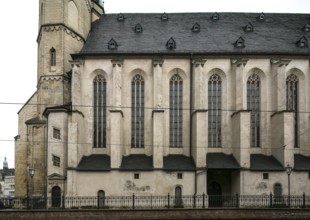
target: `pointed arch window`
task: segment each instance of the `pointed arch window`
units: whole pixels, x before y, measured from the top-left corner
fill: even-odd
[[[210,78],[208,84],[208,146],[216,148],[217,147],[221,147],[221,98],[222,82],[221,77],[217,74],[213,74]]]
[[[182,116],[183,94],[183,81],[180,75],[176,74],[171,77],[170,81],[169,90],[170,90],[169,95],[169,120],[170,128],[169,126],[170,134],[169,140],[170,146],[170,147],[175,148],[181,148],[182,146]]]
[[[299,147],[298,125],[298,99],[299,101],[298,92],[298,78],[295,74],[291,74],[287,77],[286,82],[286,104],[287,110],[295,112],[294,113],[294,143],[295,147]]]
[[[50,51],[50,66],[56,66],[56,50],[53,48],[51,48]]]
[[[106,136],[107,138],[106,131],[107,124],[106,115],[106,108],[107,104],[106,93],[107,91],[106,80],[103,75],[99,75],[94,79],[93,84],[93,102],[94,107],[93,114],[94,119],[93,120],[93,147],[96,148],[102,148],[106,147]]]
[[[251,111],[251,127],[250,134],[251,138],[250,143],[251,143],[251,147],[260,147],[260,80],[259,76],[255,73],[248,78],[247,85],[247,109]]]
[[[143,148],[144,146],[144,90],[145,84],[144,80],[142,76],[138,74],[133,78],[131,86],[132,90],[132,111],[131,115],[132,119],[131,126],[132,124],[131,135],[131,144],[132,148]]]

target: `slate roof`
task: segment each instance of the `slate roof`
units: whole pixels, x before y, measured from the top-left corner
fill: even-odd
[[[299,171],[310,171],[310,156],[307,156],[309,157],[303,155],[297,154],[295,154],[294,157],[294,170]]]
[[[163,161],[164,165],[163,164],[163,169],[169,171],[194,171],[195,169],[195,165],[193,160],[191,157],[187,157],[183,155],[169,155],[165,157],[164,157]]]
[[[153,160],[152,156],[150,156],[139,154],[132,154],[134,155],[124,156],[122,159],[120,170],[127,171],[133,171],[137,170],[142,171],[148,171],[153,170]]]
[[[160,13],[129,13],[124,15],[124,21],[117,21],[118,14],[106,14],[93,24],[92,29],[86,42],[80,53],[72,56],[94,55],[145,54],[187,54],[191,53],[215,55],[220,54],[230,55],[233,54],[246,54],[279,55],[283,54],[292,55],[309,55],[310,51],[309,46],[302,48],[298,47],[296,44],[303,36],[306,43],[310,44],[310,31],[306,31],[302,28],[310,22],[310,14],[294,14],[266,13],[264,21],[258,21],[259,13],[219,13],[219,20],[213,21],[210,19],[213,13],[168,13],[168,21],[162,21]],[[175,40],[176,48],[171,50],[166,48],[166,43],[171,38]],[[113,38],[117,44],[117,49],[108,49],[108,42]],[[236,48],[233,44],[239,39],[244,40],[244,47]],[[246,32],[244,29],[250,22],[253,27],[253,31]],[[193,32],[192,27],[197,23],[200,28],[200,32]],[[142,33],[136,33],[135,28],[138,23],[142,28]]]
[[[77,170],[80,171],[110,171],[111,169],[110,156],[106,155],[99,155],[95,154],[97,155],[83,156],[80,162],[77,167]]]
[[[4,181],[5,176],[14,176],[15,174],[15,169],[13,168],[9,169],[5,169],[7,170],[0,169],[0,180]]]
[[[240,169],[240,166],[237,161],[232,154],[228,155],[229,154],[219,153],[208,153],[207,156],[207,168],[210,169],[226,170],[229,169],[231,170]]]
[[[254,171],[283,171],[285,170],[282,164],[273,156],[269,156],[261,154],[251,154],[250,157],[250,169]]]

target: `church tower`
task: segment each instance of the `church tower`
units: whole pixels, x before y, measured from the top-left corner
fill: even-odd
[[[19,127],[18,135],[15,139],[15,156],[16,160],[15,169],[15,196],[35,196],[46,195],[47,181],[47,165],[48,161],[47,152],[48,145],[46,138],[49,132],[47,128],[48,124],[46,119],[43,115],[44,110],[48,107],[58,107],[70,103],[71,99],[71,66],[69,62],[71,59],[71,54],[79,52],[85,43],[93,22],[97,20],[104,12],[102,0],[39,0],[39,22],[37,42],[38,46],[37,81],[37,91],[22,108],[18,113],[19,117]]]

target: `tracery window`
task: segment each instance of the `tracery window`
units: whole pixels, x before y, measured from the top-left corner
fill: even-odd
[[[93,147],[96,148],[102,148],[106,147],[106,129],[107,125],[106,114],[106,107],[107,103],[106,92],[107,91],[106,84],[106,80],[103,75],[99,75],[94,79],[93,84],[93,98],[94,106],[93,115],[94,119],[93,128]]]
[[[298,78],[295,74],[291,74],[287,77],[286,82],[286,102],[287,110],[295,112],[294,113],[294,143],[295,147],[299,147],[298,127]]]
[[[260,147],[260,79],[258,75],[254,73],[248,78],[247,85],[247,109],[251,111],[251,128],[250,132],[251,140],[250,139],[251,147]]]
[[[180,75],[178,74],[174,74],[170,80],[170,84],[169,89],[170,89],[169,96],[169,109],[170,107],[169,116],[169,122],[170,126],[169,128],[170,132],[169,141],[170,147],[175,148],[181,148],[182,146],[182,117],[183,93],[183,81]]]
[[[144,80],[142,76],[138,74],[133,78],[132,83],[132,92],[132,110],[131,117],[132,115],[131,143],[132,148],[143,148],[144,146],[144,84]]]
[[[208,146],[211,147],[215,148],[217,147],[221,147],[221,98],[222,82],[221,77],[217,74],[213,74],[210,78],[208,84]]]

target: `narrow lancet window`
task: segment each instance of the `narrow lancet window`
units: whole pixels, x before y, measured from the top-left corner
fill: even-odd
[[[131,92],[132,102],[132,111],[131,115],[132,119],[131,124],[132,127],[131,132],[131,144],[132,148],[144,148],[144,87],[145,83],[143,78],[142,76],[138,74],[133,78],[131,86],[132,90]]]
[[[107,106],[106,97],[106,81],[104,77],[105,76],[99,75],[94,79],[93,84],[93,100],[94,104],[93,115],[93,122],[94,120],[93,127],[93,147],[96,148],[102,148],[106,147],[106,129],[107,125],[106,121],[106,104]]]
[[[56,66],[56,50],[53,48],[51,48],[50,51],[50,66]]]
[[[298,122],[298,98],[299,100],[298,93],[298,78],[295,74],[291,74],[287,77],[286,82],[286,102],[287,110],[295,112],[294,113],[294,143],[295,147],[299,147]]]
[[[169,144],[170,142],[170,147],[175,148],[181,148],[182,146],[182,120],[183,90],[183,81],[179,74],[174,74],[170,80],[170,86],[169,84],[170,89],[169,96],[169,120],[170,128],[169,126],[170,133]]]
[[[247,85],[247,109],[251,111],[251,128],[250,133],[251,141],[250,139],[251,147],[260,147],[260,79],[258,75],[254,73],[248,78]]]
[[[221,98],[222,82],[221,77],[217,74],[213,74],[210,78],[208,84],[208,146],[211,147],[215,148],[217,147],[221,147]]]

